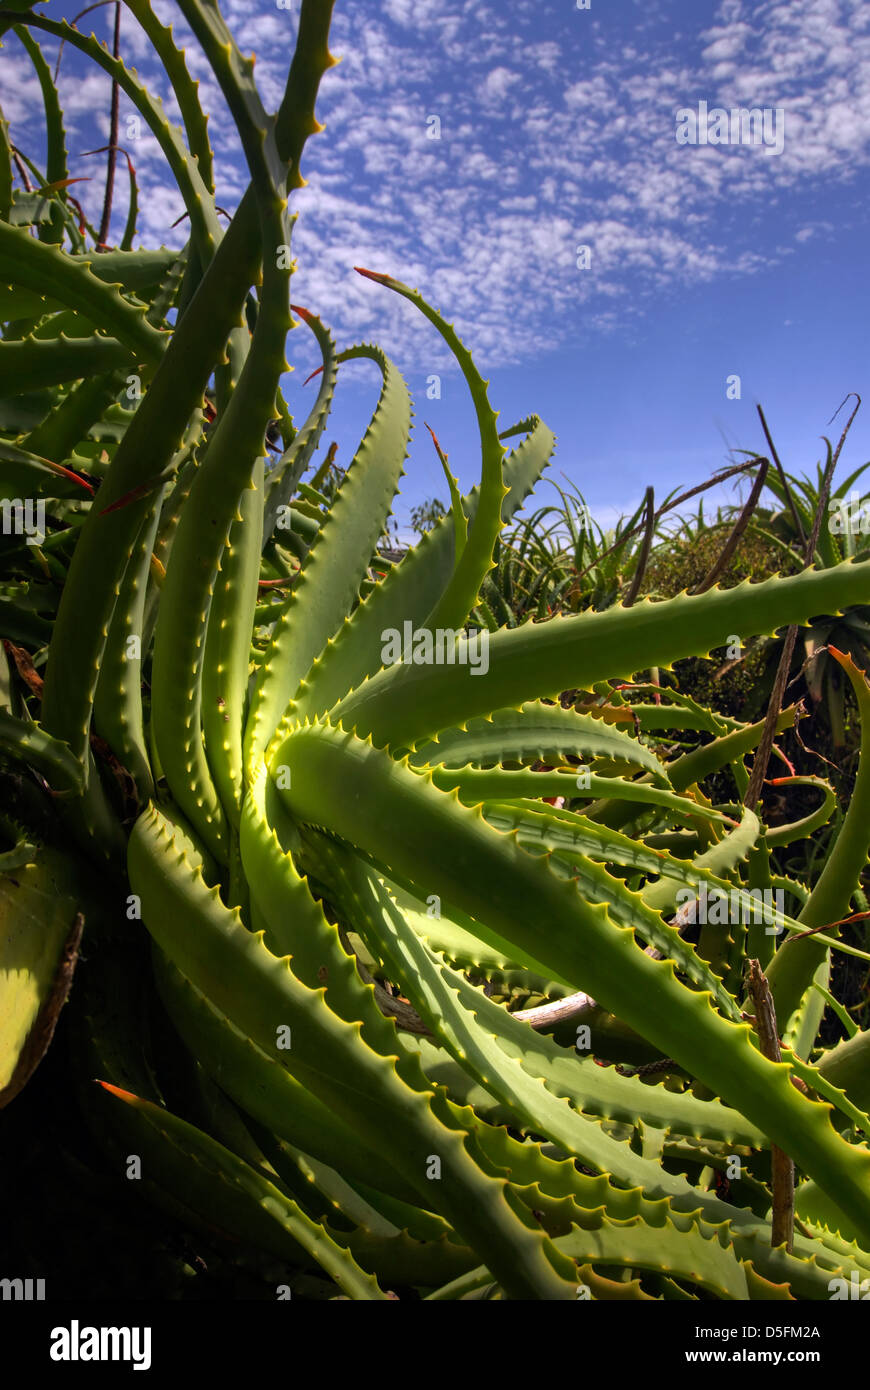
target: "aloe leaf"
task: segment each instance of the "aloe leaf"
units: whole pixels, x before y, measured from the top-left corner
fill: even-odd
[[[254,1132],[270,1162],[289,1191],[299,1188],[300,1204],[305,1205],[315,1202],[326,1220],[336,1212],[354,1223],[356,1229],[332,1231],[337,1242],[348,1249],[363,1267],[370,1270],[381,1280],[408,1286],[435,1286],[475,1266],[476,1258],[470,1248],[455,1243],[447,1226],[436,1217],[375,1193],[376,1206],[331,1168],[281,1141],[276,1142],[261,1126],[254,1126]],[[385,1206],[390,1215],[381,1214],[380,1206]],[[421,1232],[415,1238],[413,1230]]]
[[[36,455],[58,462],[69,458],[94,425],[117,398],[125,383],[124,369],[98,377],[83,379],[70,389],[59,403],[48,410],[21,440],[22,447]]]
[[[771,848],[790,844],[797,840],[807,837],[828,823],[837,803],[836,794],[831,784],[822,778],[808,776],[772,779],[771,786],[809,786],[822,791],[822,802],[814,811],[799,820],[767,829],[765,839],[767,846]]]
[[[408,924],[400,908],[369,868],[340,848],[322,839],[317,849],[334,872],[329,876],[352,920],[385,963],[391,978],[400,979],[419,1012],[457,1062],[509,1108],[521,1127],[542,1134],[586,1163],[601,1161],[594,1138],[585,1146],[589,1127],[582,1114],[665,1127],[734,1144],[763,1147],[767,1144],[761,1132],[746,1124],[737,1112],[684,1095],[664,1092],[577,1057],[517,1019],[468,982],[461,973],[448,967]],[[575,1112],[572,1116],[560,1102],[567,1099]]]
[[[228,861],[227,818],[213,781],[202,741],[202,670],[206,649],[205,635],[220,564],[236,518],[242,489],[251,486],[255,497],[244,501],[261,525],[263,477],[261,465],[267,426],[274,416],[277,385],[285,364],[284,343],[290,327],[289,282],[291,267],[280,252],[290,236],[282,193],[286,173],[274,143],[274,136],[252,80],[253,61],[243,59],[231,42],[216,8],[184,2],[182,8],[204,48],[236,120],[256,196],[262,238],[263,289],[252,341],[237,385],[222,409],[178,526],[155,635],[152,716],[156,747],[173,796],[215,855]],[[212,692],[212,701],[226,697],[230,737],[215,744],[227,801],[240,800],[240,788],[233,786],[233,728],[240,724],[245,683],[244,649],[233,643],[225,587],[220,591],[211,656],[220,659],[219,681],[227,679],[227,692]],[[243,618],[247,616],[246,640],[253,620],[261,539],[248,528],[236,538],[234,576],[245,583]],[[180,683],[187,705],[180,719],[176,701]],[[214,640],[221,642],[226,632],[229,650],[214,652]]]
[[[276,1254],[298,1262],[305,1251],[351,1298],[367,1301],[387,1299],[373,1276],[362,1270],[349,1251],[341,1247],[322,1225],[311,1220],[292,1199],[236,1155],[202,1131],[167,1110],[104,1081],[102,1088],[133,1112],[127,1131],[141,1153],[148,1171],[182,1201],[240,1241],[254,1243]]]
[[[159,98],[153,98],[121,60],[113,57],[106,46],[99,43],[93,35],[87,37],[66,22],[56,22],[39,15],[28,15],[22,22],[43,30],[82,51],[107,72],[139,110],[158,142],[169,164],[191,220],[191,226],[199,254],[207,263],[222,235],[213,199],[195,161],[191,156],[177,127],[170,124]]]
[[[254,191],[248,190],[204,275],[199,293],[179,321],[166,354],[120,446],[95,508],[86,522],[71,563],[52,640],[43,703],[45,726],[69,741],[84,761],[95,682],[116,594],[134,539],[138,533],[149,502],[135,499],[118,510],[118,501],[152,485],[169,464],[192,414],[202,400],[202,394],[257,275],[262,249]],[[280,154],[290,161],[289,184],[299,187],[298,161],[308,136],[317,127],[313,107],[321,77],[333,62],[326,45],[331,6],[304,4],[288,90],[280,108],[277,129]]]
[[[118,369],[131,362],[128,347],[114,339],[97,337],[68,339],[62,335],[53,341],[28,340],[0,342],[0,373],[10,392],[21,393]]]
[[[228,850],[226,815],[213,781],[202,739],[202,673],[205,650],[205,631],[222,555],[237,511],[242,488],[251,484],[252,473],[264,447],[265,429],[274,412],[274,393],[284,362],[284,340],[289,327],[287,272],[266,261],[265,280],[271,291],[267,308],[262,307],[242,376],[210,439],[204,462],[195,476],[175,536],[156,629],[153,664],[152,722],[159,757],[173,796],[215,855],[226,862]],[[243,572],[250,586],[246,599],[252,619],[256,595],[256,572],[247,567]],[[262,514],[262,491],[252,504]],[[231,765],[226,763],[227,777],[231,779]],[[230,694],[237,695],[237,681]]]
[[[401,881],[382,872],[382,877],[392,895],[397,899],[407,919],[428,944],[453,964],[490,977],[506,977],[517,971],[527,986],[549,996],[570,993],[571,986],[562,981],[550,980],[532,956],[514,943],[508,943],[491,931],[485,922],[475,920],[451,905],[426,903],[406,878]]]
[[[807,612],[837,612],[852,604],[866,601],[870,566],[848,561],[834,568],[749,584],[654,603],[645,600],[626,610],[618,607],[497,632],[489,639],[487,681],[469,680],[463,663],[433,667],[395,664],[336,706],[334,717],[361,733],[401,747],[495,708],[542,697],[557,698],[565,689],[590,688],[598,681],[701,655],[726,644],[730,634],[771,633],[786,623],[803,621]]]
[[[571,882],[550,871],[545,859],[531,857],[511,839],[499,836],[483,820],[371,745],[327,725],[307,726],[294,732],[277,751],[273,765],[286,767],[289,778],[280,794],[297,820],[325,826],[375,859],[427,884],[429,890],[489,923],[508,940],[514,939],[548,963],[553,974],[586,991],[725,1099],[739,1095],[741,1112],[824,1186],[860,1229],[870,1230],[870,1203],[866,1194],[870,1157],[845,1143],[830,1125],[830,1107],[812,1104],[790,1084],[788,1065],[769,1062],[754,1047],[749,1026],[729,1021],[712,1009],[709,996],[689,991],[677,981],[672,961],[655,961],[637,947],[632,929],[615,926],[604,905],[588,905]],[[323,791],[341,784],[344,796],[337,800]],[[387,814],[391,831],[384,835]]]
[[[510,1169],[518,1190],[533,1207],[544,1210],[545,1218],[556,1228],[565,1230],[569,1223],[594,1230],[602,1217],[628,1223],[641,1218],[645,1225],[657,1227],[673,1222],[688,1230],[688,1221],[695,1221],[703,1233],[730,1239],[738,1256],[764,1277],[788,1283],[797,1297],[828,1298],[830,1277],[851,1266],[859,1270],[870,1269],[870,1257],[857,1246],[821,1231],[809,1237],[795,1233],[793,1254],[789,1255],[783,1247],[771,1248],[770,1225],[749,1210],[730,1206],[711,1194],[685,1184],[686,1201],[672,1197],[656,1198],[646,1195],[637,1173],[646,1167],[661,1173],[660,1164],[628,1151],[629,1157],[621,1161],[633,1165],[636,1177],[625,1182],[628,1190],[614,1187],[607,1176],[592,1177],[578,1172],[572,1160],[554,1161],[528,1140],[521,1144],[511,1138],[504,1128],[487,1127],[480,1137],[493,1162]],[[694,1194],[695,1206],[690,1205],[690,1194]]]
[[[594,718],[560,706],[533,702],[516,709],[496,709],[485,718],[470,720],[464,727],[441,730],[436,738],[416,747],[409,759],[411,766],[439,766],[454,768],[533,757],[545,761],[568,754],[618,760],[650,772],[661,787],[668,787],[668,773],[652,750],[613,726]]]
[[[209,288],[179,322],[166,354],[127,431],[82,532],[70,566],[54,630],[47,669],[42,714],[46,727],[70,743],[84,764],[96,678],[121,579],[150,501],[147,493],[171,460],[190,416],[200,400],[220,347],[232,329],[257,268],[256,208],[251,198],[237,213],[205,278]]]
[[[732,764],[757,746],[761,739],[764,724],[762,720],[750,725],[735,729],[714,739],[709,743],[679,757],[669,763],[669,773],[673,786],[681,791],[728,764]],[[795,707],[790,707],[781,711],[776,720],[776,732],[782,732],[794,725],[796,717]]]
[[[129,844],[130,881],[142,897],[143,918],[155,939],[180,969],[265,1050],[274,1052],[281,1030],[292,1026],[294,1072],[308,1075],[311,1085],[411,1182],[483,1256],[497,1278],[517,1297],[564,1298],[573,1296],[572,1264],[552,1255],[551,1246],[529,1214],[515,1203],[505,1182],[481,1169],[471,1156],[469,1134],[455,1123],[428,1089],[421,1072],[410,1085],[411,1075],[394,1056],[381,1056],[360,1042],[359,1025],[347,1024],[325,1006],[320,992],[305,988],[284,962],[268,952],[261,935],[251,935],[202,881],[200,872],[174,845],[168,825],[153,807],[138,820]],[[447,1183],[426,1182],[427,1155],[439,1156],[451,1175]],[[402,1114],[400,1130],[390,1119]]]
[[[847,1093],[855,1103],[866,1110],[870,1110],[870,1034],[870,1030],[865,1029],[840,1042],[834,1047],[826,1051],[816,1064],[816,1070],[827,1079]]]
[[[46,184],[61,186],[68,176],[66,143],[62,111],[49,66],[38,45],[22,25],[16,25],[14,32],[23,45],[34,67],[42,93],[46,122]],[[63,229],[62,225],[40,230],[40,240],[56,243],[63,240]],[[63,199],[62,189],[60,195]]]
[[[595,1178],[579,1173],[570,1158],[560,1162],[545,1158],[539,1146],[512,1140],[504,1128],[487,1127],[480,1136],[493,1162],[510,1169],[519,1193],[555,1230],[565,1230],[570,1223],[584,1230],[596,1230],[604,1219],[659,1228],[670,1224],[688,1232],[695,1225],[705,1238],[716,1234],[724,1243],[729,1241],[749,1272],[786,1285],[796,1297],[829,1298],[829,1279],[849,1268],[868,1269],[868,1257],[857,1246],[821,1231],[809,1237],[796,1234],[791,1256],[781,1247],[770,1249],[770,1226],[750,1211],[734,1207],[685,1184],[686,1203],[674,1198],[651,1198],[629,1180],[629,1190],[614,1187],[605,1175]],[[622,1161],[642,1170],[645,1165],[661,1173],[660,1165],[630,1152]],[[694,1193],[695,1206],[687,1205]]]
[[[0,108],[0,219],[8,221],[12,204],[13,194],[12,155],[9,137],[9,125]]]
[[[830,653],[845,672],[855,693],[861,722],[861,752],[857,777],[846,816],[821,873],[797,919],[805,930],[836,923],[848,913],[850,900],[866,863],[868,850],[868,821],[870,817],[870,692],[864,672],[859,671],[849,656],[829,647]],[[778,1018],[783,1026],[800,1005],[817,971],[824,966],[827,954],[827,941],[816,935],[799,940],[784,942],[771,961],[767,974]],[[808,1030],[814,1036],[824,1008],[824,1001],[814,993],[806,1003],[816,1025]],[[839,935],[833,926],[830,933]]]
[[[285,614],[277,624],[261,676],[254,691],[246,736],[248,760],[256,758],[266,745],[313,662],[351,610],[393,500],[407,452],[411,423],[410,397],[402,376],[380,349],[362,346],[342,355],[374,359],[383,374],[382,391],[372,419],[325,522],[311,548]]]
[[[622,882],[586,855],[607,857],[601,839],[580,831],[580,840],[567,833],[551,844],[546,828],[541,834],[541,821],[526,813],[511,817],[512,807],[498,806],[494,815],[486,807],[486,820],[529,852],[547,857],[555,872],[561,858],[569,860],[563,875],[572,874],[585,899],[591,903],[606,903],[614,922],[634,928],[646,943],[660,950],[699,987],[709,991],[725,1015],[739,1020],[737,1004],[691,946],[645,902],[643,895],[632,892]],[[455,961],[462,957],[464,963],[480,968],[488,958],[499,968],[516,965],[515,958],[497,951],[494,957],[485,953],[494,943],[482,921],[468,921],[463,928],[454,907],[454,920],[443,926],[444,908],[441,904],[435,921],[421,909],[413,914],[414,927],[436,950],[443,942],[448,955]],[[658,874],[668,867],[659,856],[649,855]],[[408,908],[391,884],[390,890],[407,916]],[[618,842],[623,838],[614,835],[607,848]],[[565,832],[570,816],[564,812]],[[672,871],[681,872],[676,861]]]
[[[482,379],[469,353],[450,324],[424,300],[421,294],[389,276],[363,270],[362,274],[411,301],[436,328],[454,355],[470,392],[480,434],[481,450],[481,479],[478,505],[465,547],[446,588],[426,622],[429,628],[454,628],[465,623],[476,602],[483,579],[493,567],[493,549],[502,527],[502,506],[505,493],[502,466],[505,451],[497,429],[498,412],[492,411],[487,394],[488,383]]]
[[[175,45],[171,26],[163,26],[155,14],[148,0],[125,0],[126,5],[146,33],[170,80],[181,114],[190,150],[196,160],[199,173],[209,192],[214,193],[211,145],[208,136],[208,118],[202,109],[198,94],[199,83],[191,78],[187,68],[184,52]]]
[[[273,1133],[324,1162],[340,1167],[350,1180],[364,1182],[412,1203],[418,1200],[415,1190],[380,1153],[374,1150],[309,1087],[292,1074],[292,1056],[283,1066],[273,1052],[259,1047],[194,984],[181,973],[163,953],[155,950],[155,973],[160,995],[182,1039],[208,1073],[244,1112]]]
[[[749,808],[744,808],[740,824],[707,850],[688,861],[677,861],[681,868],[684,885],[696,888],[703,882],[712,887],[722,889],[733,890],[739,895],[742,891],[739,885],[730,885],[726,878],[738,865],[746,860],[756,843],[760,832],[760,825],[757,815]],[[675,876],[663,876],[657,884],[648,884],[640,891],[647,904],[661,911],[671,910],[677,900]],[[780,920],[772,906],[770,910],[773,923],[779,926]]]
[[[251,635],[258,592],[264,500],[263,459],[256,460],[250,483],[241,494],[237,515],[231,525],[209,611],[202,679],[202,725],[208,761],[224,810],[231,823],[237,827],[244,793],[243,751],[243,728],[250,667]]]
[[[132,252],[120,249],[103,251],[90,262],[91,273],[107,284],[121,286],[125,291],[142,297],[149,302],[157,300],[174,267],[186,259],[185,253],[167,249],[155,250],[139,249]]]
[[[294,701],[296,718],[325,713],[335,701],[376,673],[382,666],[383,632],[390,628],[401,629],[403,622],[423,623],[448,584],[455,561],[454,530],[448,517],[443,517],[387,574],[317,656],[307,680],[307,688],[298,692]],[[502,503],[502,519],[507,522],[522,505],[550,456],[555,437],[536,416],[507,432],[511,435],[524,428],[530,431],[503,464],[508,491]],[[462,501],[467,518],[472,523],[479,503],[479,488],[475,488]]]
[[[0,440],[0,498],[19,498],[36,497],[57,498],[70,497],[78,500],[93,494],[93,488],[73,471],[48,460],[36,456],[4,440]]]
[[[310,327],[321,349],[323,363],[317,397],[305,422],[299,430],[279,461],[267,476],[265,512],[263,526],[264,545],[271,538],[276,528],[285,531],[292,528],[294,517],[291,509],[289,516],[290,527],[286,525],[288,508],[297,484],[319,442],[328,417],[337,378],[337,361],[333,339],[319,318],[298,306],[290,307]]]
[[[585,796],[592,798],[608,797],[633,801],[642,806],[660,808],[672,818],[692,821],[702,819],[721,823],[730,819],[722,813],[680,796],[667,789],[616,777],[600,776],[586,772],[578,779],[575,768],[568,772],[471,768],[453,769],[435,767],[430,773],[433,784],[447,791],[457,789],[460,799],[469,805],[478,805],[489,799],[504,800],[520,799],[533,795],[574,798]]]
[[[740,728],[740,721],[734,720],[701,705],[686,693],[665,687],[655,687],[660,703],[654,704],[636,703],[630,696],[630,692],[626,692],[632,717],[641,731],[645,733],[665,729],[703,729],[717,736],[732,728]],[[641,685],[635,688],[648,690],[653,688]]]
[[[21,865],[11,872],[0,875],[0,1109],[10,1102],[22,1089],[47,1050],[73,978],[84,924],[66,859],[56,851],[44,849],[34,863]]]
[[[140,798],[144,802],[153,794],[154,785],[144,734],[142,696],[142,673],[144,630],[144,616],[147,582],[159,518],[159,509],[156,501],[146,516],[125,574],[103,655],[94,699],[94,717],[96,730],[106,741],[123,766],[133,775]]]
[[[130,252],[136,235],[138,216],[138,186],[133,163],[128,155],[127,159],[129,196],[128,197],[128,212],[119,247],[122,252]]]
[[[703,1234],[695,1228],[685,1230],[670,1221],[653,1228],[639,1219],[629,1225],[612,1223],[605,1218],[593,1231],[574,1229],[569,1235],[557,1237],[556,1245],[579,1262],[588,1261],[603,1265],[667,1273],[675,1278],[686,1279],[719,1299],[744,1301],[750,1298],[747,1277],[730,1242],[717,1232]],[[451,1293],[441,1292],[440,1297],[457,1295],[459,1288],[470,1289],[486,1278],[482,1271],[474,1271],[454,1285]]]
[[[7,754],[20,761],[31,764],[46,776],[58,791],[81,791],[83,781],[81,767],[68,745],[54,738],[36,723],[16,718],[6,710],[0,710],[0,745]]]
[[[16,284],[40,292],[48,291],[69,308],[77,311],[85,318],[98,324],[101,330],[113,333],[138,360],[152,365],[159,361],[164,351],[167,335],[146,321],[146,306],[132,304],[123,298],[116,287],[110,285],[91,272],[88,258],[79,256],[74,257],[57,248],[40,244],[23,231],[0,222],[0,267],[4,276]]]

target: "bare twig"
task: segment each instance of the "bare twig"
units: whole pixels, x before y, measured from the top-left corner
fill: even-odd
[[[857,403],[845,426],[838,443],[834,458],[835,464],[838,459],[848,433],[856,414],[862,403],[862,397],[856,392],[849,392],[827,423],[832,424],[850,396],[854,396]]]
[[[640,553],[637,560],[629,591],[623,602],[625,607],[632,606],[636,599],[648,565],[655,528],[654,490],[651,486],[646,489],[645,499],[646,508],[643,539]]]
[[[33,185],[31,184],[28,172],[17,150],[12,146],[12,156],[25,190],[27,192],[33,191]]]
[[[580,1018],[598,1010],[596,1001],[583,992],[579,992],[534,1008],[514,1012],[512,1017],[522,1022],[528,1023],[532,1029],[541,1030],[551,1027],[558,1023]]]
[[[787,630],[762,736],[755,756],[743,805],[755,809],[760,797],[776,731],[776,725],[788,679],[798,629],[797,625],[791,625]],[[861,398],[855,393],[848,393],[856,396],[857,403],[848,420],[835,450],[831,454],[826,468],[810,539],[806,545],[805,566],[812,565],[824,515],[826,511],[834,472],[843,446],[856,414],[861,405]],[[835,413],[833,419],[845,403],[847,397]]]
[[[787,682],[798,629],[794,624],[787,630],[762,733],[755,755],[744,801],[745,806],[754,811],[761,796],[761,789],[766,779],[767,769],[776,733],[777,723]]]
[[[748,471],[764,460],[756,457],[742,464],[733,466],[719,472],[703,483],[695,486],[662,505],[653,515],[656,522],[665,514],[686,501],[737,474]],[[576,576],[578,582],[605,558],[623,546],[628,540],[641,533],[647,525],[645,521],[621,535],[611,546],[600,554]]]
[[[363,981],[372,985],[374,990],[376,1001],[382,1013],[395,1019],[396,1025],[400,1030],[420,1036],[432,1036],[431,1031],[411,1004],[396,998],[375,978],[349,944],[345,933],[341,931],[340,935],[346,951],[354,957],[355,966]]]
[[[74,28],[78,25],[78,20],[94,10],[113,3],[117,3],[117,0],[95,0],[95,2],[89,5],[75,15],[69,22],[70,28]],[[57,82],[62,55],[64,50],[65,40],[61,39],[58,51],[54,75],[54,81]]]
[[[788,481],[771,436],[762,408],[759,403],[756,407],[771,456],[777,469],[785,495],[797,532],[802,544],[806,545],[806,537],[801,518],[797,509]]]
[[[789,1156],[775,1145],[771,1145],[771,1181],[772,1185],[771,1246],[775,1248],[784,1245],[790,1254],[793,1247],[794,1223],[794,1165]],[[747,985],[755,1010],[755,1023],[762,1055],[775,1062],[782,1060],[774,1005],[768,982],[757,959],[748,959]]]
[[[804,741],[800,734],[799,727],[798,718],[796,718],[793,732],[800,747],[808,756],[814,757],[820,760],[837,773],[841,770],[840,765],[832,761],[827,758],[817,750],[809,747]],[[804,708],[801,700],[795,708],[800,709]],[[826,648],[819,650],[828,650]]]
[[[830,923],[799,933],[790,934],[788,940],[792,941],[799,940],[823,932],[836,931],[843,926],[848,925],[854,922],[870,918],[870,911],[863,911],[851,915],[836,922]]]
[[[186,210],[170,225],[170,229],[172,229],[188,218],[190,214]],[[231,220],[231,216],[226,210],[216,204],[215,211],[220,214]],[[317,370],[322,372],[322,367]]]
[[[578,992],[562,999],[531,1009],[517,1011],[513,1017],[527,1023],[534,1029],[544,1029],[559,1023],[584,1017],[599,1011],[600,1005],[588,994]],[[669,924],[680,932],[695,921],[695,912],[700,899],[682,905]],[[647,946],[644,953],[655,959],[662,959],[664,954],[654,947]]]
[[[705,577],[693,592],[699,595],[712,587],[729,563],[756,507],[765,482],[769,464],[769,460],[764,460],[755,479],[749,496],[731,531],[719,556]]]
[[[107,149],[107,163],[106,182],[103,207],[97,242],[97,250],[106,249],[109,238],[115,177],[118,142],[119,110],[120,89],[117,79],[113,76],[112,83],[109,143]],[[113,55],[116,60],[120,57],[120,39],[121,7],[120,0],[116,0],[113,45]]]
[[[618,1064],[615,1069],[621,1074],[637,1077],[642,1077],[656,1074],[677,1068],[679,1064],[672,1058],[662,1058],[658,1060],[643,1064],[638,1067],[627,1070]]]

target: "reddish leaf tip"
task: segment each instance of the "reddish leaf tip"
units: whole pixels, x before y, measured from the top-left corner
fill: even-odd
[[[98,1078],[94,1078],[96,1084],[117,1097],[127,1102],[135,1102],[140,1099],[132,1093]]]
[[[361,275],[378,283],[386,285],[390,283],[390,277],[382,273],[377,272],[358,266],[354,266],[354,270]]]

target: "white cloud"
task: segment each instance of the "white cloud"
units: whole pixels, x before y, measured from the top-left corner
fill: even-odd
[[[519,74],[505,67],[499,66],[490,70],[487,74],[482,85],[481,92],[484,98],[498,102],[503,101],[514,86],[521,80]]]
[[[577,332],[578,316],[607,332],[632,321],[662,288],[757,271],[832,228],[797,211],[777,213],[778,225],[760,243],[752,219],[780,200],[858,178],[870,164],[870,8],[860,0],[727,0],[706,8],[676,42],[667,6],[644,5],[614,43],[613,21],[566,11],[543,22],[540,5],[523,0],[499,8],[472,0],[383,0],[380,6],[337,6],[331,47],[344,61],[324,78],[317,112],[328,128],[306,147],[302,168],[310,185],[295,196],[298,296],[332,323],[340,338],[385,338],[407,367],[446,360],[438,335],[405,303],[353,275],[352,265],[369,263],[417,283],[456,323],[474,349],[494,365],[557,347]],[[781,106],[787,114],[783,154],[743,148],[677,146],[674,112],[703,98],[713,105]],[[278,103],[291,53],[298,15],[255,0],[224,0],[223,11],[243,50],[257,52],[256,75],[267,105]],[[162,21],[174,23],[207,112],[217,157],[219,202],[234,207],[246,182],[239,144],[213,76],[171,0],[154,0]],[[147,131],[132,151],[142,186],[140,233],[147,241],[180,245],[186,227],[169,228],[182,209],[157,142]],[[61,70],[61,91],[70,121],[70,154],[77,156],[107,130],[108,79],[68,49]],[[23,146],[41,124],[39,89],[20,46],[9,39],[0,55],[4,110]],[[124,11],[124,50],[178,121],[177,104],[137,25]],[[76,188],[92,218],[99,213],[103,172],[99,158],[73,168],[94,178]],[[576,245],[586,241],[594,252],[590,271],[576,269]],[[441,140],[426,138],[430,114],[441,119]],[[95,11],[92,23],[105,38],[108,12]],[[118,226],[125,212],[126,190],[120,184],[116,199]]]

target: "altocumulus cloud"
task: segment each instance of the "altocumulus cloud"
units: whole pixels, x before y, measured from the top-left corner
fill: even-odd
[[[468,0],[385,0],[378,6],[338,2],[331,47],[343,60],[323,81],[319,110],[328,132],[308,145],[304,168],[310,185],[297,195],[295,298],[319,311],[343,340],[373,337],[411,369],[445,364],[431,331],[408,305],[357,280],[352,265],[372,265],[420,286],[491,366],[525,361],[592,329],[625,331],[663,289],[734,273],[749,275],[787,255],[796,243],[836,233],[822,218],[809,223],[794,207],[760,238],[748,225],[767,200],[855,178],[870,158],[870,8],[861,0],[730,0],[685,9],[675,27],[672,6],[656,4],[579,12],[564,0],[516,0],[504,7]],[[787,130],[781,157],[742,147],[680,147],[675,140],[675,112],[703,100],[716,107],[782,107]],[[277,103],[293,42],[297,15],[265,0],[225,0],[223,11],[243,50],[256,52],[258,78],[266,102]],[[76,173],[89,172],[75,157],[107,138],[108,82],[68,49],[60,70]],[[145,131],[132,149],[143,189],[140,236],[150,244],[180,244],[185,226],[170,227],[183,210],[154,139]],[[209,68],[192,45],[189,54],[219,161],[218,203],[232,211],[246,183],[243,161]],[[2,57],[4,110],[20,143],[27,149],[26,127],[38,128],[39,90],[20,47],[10,35]],[[171,95],[133,18],[124,12],[124,53],[179,118]],[[78,186],[91,217],[99,215],[101,164],[93,160],[94,182]],[[184,38],[177,5],[157,0],[154,9]],[[577,245],[591,247],[590,269],[578,270]],[[88,16],[105,38],[110,10]],[[61,0],[50,12],[71,15],[77,6]]]

